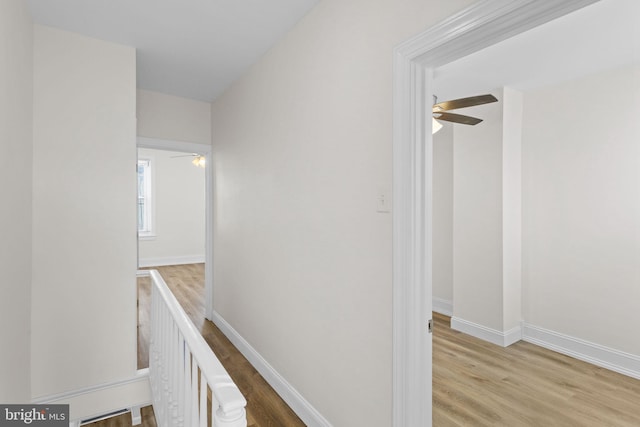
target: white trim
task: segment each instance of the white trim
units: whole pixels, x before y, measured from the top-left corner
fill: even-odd
[[[141,258],[139,261],[139,267],[153,267],[157,266],[178,265],[188,264],[205,263],[205,255],[190,255],[186,256],[165,257],[145,258]]]
[[[430,179],[432,175],[431,152],[432,139],[430,114],[425,114],[425,101],[432,98],[430,69],[452,61],[593,3],[598,0],[538,1],[533,0],[482,0],[394,48],[393,99],[393,345],[393,427],[421,426],[427,427],[432,425],[431,405],[424,402],[431,402],[431,338],[425,331],[431,308],[431,236],[429,229],[431,222],[430,201],[432,189]]]
[[[502,347],[506,347],[522,339],[522,331],[520,326],[516,327],[504,332],[481,325],[453,316],[451,319],[451,329],[459,331],[485,341],[498,345]]]
[[[132,425],[140,425],[142,422],[141,410],[141,406],[135,406],[131,408],[131,411]]]
[[[242,353],[255,368],[300,418],[307,426],[314,427],[331,427],[332,425],[282,376],[218,313],[214,311],[211,321],[219,328],[238,350]]]
[[[507,347],[521,340],[523,335],[522,326],[518,326],[502,333],[504,337],[503,343],[503,347]]]
[[[50,403],[52,404],[62,400],[66,400],[91,393],[106,390],[111,388],[118,387],[142,381],[148,381],[149,374],[148,369],[142,369],[137,371],[135,376],[130,378],[125,379],[82,388],[71,391],[41,397],[33,399],[31,403],[36,404],[46,404]]]
[[[213,239],[214,221],[213,217],[214,213],[213,205],[214,201],[214,193],[213,195],[214,181],[213,164],[211,152],[205,152],[205,159],[206,163],[205,172],[205,255],[206,260],[204,268],[205,282],[205,318],[212,321],[214,309],[214,294],[213,290],[214,284],[214,276],[213,272],[214,258],[214,244]]]
[[[425,71],[401,47],[396,50],[394,58],[394,125],[393,156],[393,363],[393,426],[431,426],[431,405],[424,402],[431,402],[431,335],[427,333],[428,321],[432,316],[431,291],[431,242],[429,229],[432,223],[430,206],[431,200],[430,184],[431,174],[425,176],[424,172],[432,168],[425,163],[431,160],[430,151],[425,150],[425,143],[432,144],[431,131],[431,121],[423,121],[420,116],[425,110],[425,95],[433,92],[424,85],[431,78],[425,78]]]
[[[453,313],[453,305],[452,301],[436,297],[433,297],[432,304],[432,310],[437,313],[452,317]]]
[[[138,136],[137,139],[137,148],[144,148],[170,151],[193,152],[204,155],[211,153],[212,149],[211,145],[175,140],[167,140],[163,139]]]
[[[156,237],[155,230],[155,223],[156,219],[155,210],[155,165],[154,167],[155,159],[137,156],[138,176],[141,163],[147,163],[144,167],[144,200],[145,210],[144,215],[146,222],[146,229],[142,231],[138,229],[138,240],[151,240]],[[139,203],[140,188],[138,188],[137,194]]]
[[[205,156],[206,165],[205,170],[205,261],[200,261],[205,263],[205,317],[211,321],[213,310],[213,182],[214,176],[213,172],[212,151],[212,146],[209,144],[203,144],[183,141],[169,140],[137,136],[137,147],[155,149],[174,151],[196,152]],[[139,267],[142,267],[142,260],[139,260]]]
[[[610,348],[594,343],[546,329],[536,326],[530,324],[524,323],[523,330],[523,340],[531,343],[610,370],[638,379],[640,379],[640,357],[635,355]]]
[[[118,410],[151,405],[151,394],[149,386],[149,373],[148,369],[137,370],[135,376],[121,380],[86,387],[66,392],[41,397],[32,399],[32,404],[45,404],[66,403],[70,404],[72,412],[76,402],[81,402],[85,403],[89,400],[95,400],[100,402],[104,402],[104,396],[116,389],[133,389],[142,386],[143,391],[136,393],[137,397],[128,402],[123,402],[105,408],[97,413],[80,414],[80,416],[73,416],[69,423],[75,423],[80,424],[80,421],[111,413]],[[120,392],[119,395],[123,395],[128,392]]]
[[[88,425],[93,424],[93,423],[105,420],[125,414],[133,412],[128,408],[124,408],[108,413],[94,417],[86,418],[82,420],[77,421],[81,426]]]

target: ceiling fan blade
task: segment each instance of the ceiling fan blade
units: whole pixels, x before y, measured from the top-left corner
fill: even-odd
[[[171,156],[171,158],[188,157],[193,157],[198,156],[200,155],[196,153],[193,153],[189,154],[179,155]]]
[[[434,112],[433,117],[437,120],[441,120],[456,123],[470,125],[475,125],[483,121],[481,119],[469,116],[461,115],[452,113],[440,112]]]
[[[498,101],[493,95],[487,94],[447,101],[444,101],[433,106],[433,112],[445,111],[468,107],[490,103]]]

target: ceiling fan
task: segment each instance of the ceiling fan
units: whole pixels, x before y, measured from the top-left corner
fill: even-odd
[[[435,133],[442,128],[442,124],[436,120],[441,120],[460,124],[471,125],[475,125],[483,121],[482,119],[448,112],[448,111],[485,104],[496,102],[499,100],[489,93],[484,95],[481,95],[463,98],[437,103],[437,99],[434,95],[434,104],[432,109],[433,119],[433,129],[432,133]]]
[[[195,157],[192,161],[193,164],[200,167],[205,167],[206,160],[205,156],[202,155],[198,153],[190,153],[192,154],[187,154],[181,155],[171,156],[171,158],[188,157]]]

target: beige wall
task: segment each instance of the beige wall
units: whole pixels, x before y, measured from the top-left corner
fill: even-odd
[[[635,355],[640,355],[640,347],[636,327],[640,322],[640,193],[638,189],[640,174],[638,163],[640,156],[640,67],[634,66],[593,75],[526,94],[524,101],[523,144],[523,250],[524,312],[526,322],[547,329]],[[616,112],[603,116],[603,108]]]
[[[36,25],[34,55],[33,250],[32,335],[32,395],[36,398],[133,377],[136,369],[136,259],[135,166],[136,153],[135,130],[135,52],[133,48],[117,45],[46,27]],[[110,402],[105,401],[91,410],[110,409]],[[72,406],[72,417],[83,409]]]
[[[145,137],[207,144],[211,144],[211,103],[173,96],[146,90],[137,90],[137,135]]]
[[[392,142],[392,47],[471,3],[467,1],[438,2],[378,0],[324,0],[239,81],[212,105],[212,117],[215,181],[214,269],[215,309],[294,387],[334,426],[389,426],[391,422],[392,378],[392,245],[391,214],[375,212],[378,188],[391,188]]]
[[[26,3],[21,0],[3,0],[0,4],[0,202],[0,273],[0,403],[24,403],[30,401],[30,349],[31,309],[30,305],[31,287],[31,223],[32,125],[33,45],[32,22]]]

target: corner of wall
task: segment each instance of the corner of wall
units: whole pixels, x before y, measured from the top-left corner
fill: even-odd
[[[0,139],[0,191],[3,207],[0,211],[0,231],[3,246],[10,249],[2,252],[0,259],[0,270],[2,274],[2,296],[0,300],[0,341],[2,345],[0,356],[0,403],[20,403],[30,401],[31,368],[30,364],[31,342],[32,232],[33,75],[33,23],[26,0],[0,1],[0,56],[3,62],[0,68]]]

